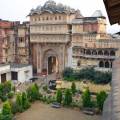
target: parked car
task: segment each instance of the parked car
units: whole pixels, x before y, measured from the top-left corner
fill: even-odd
[[[61,108],[61,107],[60,103],[57,102],[53,102],[51,106],[51,107],[56,108]]]

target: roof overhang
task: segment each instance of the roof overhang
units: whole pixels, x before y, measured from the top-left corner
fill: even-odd
[[[110,24],[116,24],[116,23],[120,24],[120,0],[103,0],[106,8],[107,13],[109,18]]]

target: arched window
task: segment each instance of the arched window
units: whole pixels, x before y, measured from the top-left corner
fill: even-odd
[[[98,50],[98,55],[103,55],[103,51],[101,49],[99,52]]]
[[[102,61],[99,62],[99,67],[104,67],[104,62]]]
[[[107,56],[109,56],[109,52],[108,51],[104,51],[104,55]]]
[[[109,62],[107,60],[105,63],[105,68],[109,68],[110,66]]]
[[[115,56],[115,51],[110,51],[110,56]]]
[[[90,50],[86,50],[86,54],[89,55],[91,55],[91,51]]]
[[[97,51],[95,50],[93,50],[92,53],[93,55],[97,55]]]

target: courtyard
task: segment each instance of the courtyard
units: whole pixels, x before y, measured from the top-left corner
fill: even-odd
[[[49,105],[44,104],[39,102],[36,102],[31,106],[32,107],[23,113],[19,114],[16,115],[16,120],[101,120],[101,116],[99,115],[90,116],[90,115],[83,114],[81,111],[72,109],[64,108],[57,109],[53,108]]]

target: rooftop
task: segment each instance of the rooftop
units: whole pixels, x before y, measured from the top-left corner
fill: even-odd
[[[48,0],[43,6],[39,5],[39,7],[38,5],[36,9],[32,9],[29,15],[32,16],[30,15],[37,14],[42,14],[43,12],[47,12],[52,14],[55,13],[59,13],[72,14],[76,13],[76,10],[68,6],[61,4],[62,3],[56,4],[56,2],[52,0]]]
[[[104,17],[104,16],[101,11],[102,10],[96,10],[92,15],[91,17]]]
[[[10,64],[11,68],[20,68],[30,66],[29,64],[20,64],[12,63],[14,64]]]

